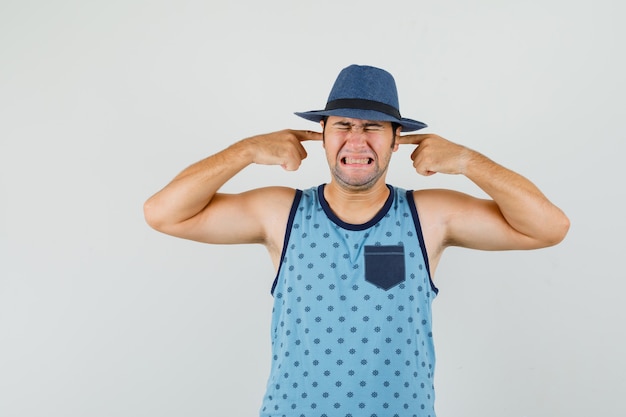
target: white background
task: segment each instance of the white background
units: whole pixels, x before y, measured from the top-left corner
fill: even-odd
[[[437,1],[280,1],[0,0],[0,417],[61,417],[257,416],[269,366],[272,265],[261,246],[208,246],[159,234],[144,224],[142,203],[186,166],[246,136],[286,128],[317,129],[292,113],[321,108],[340,69],[352,63],[380,66],[395,74],[403,116],[428,122],[428,130],[478,150],[533,180],[572,220],[571,232],[560,246],[531,252],[480,252],[451,248],[444,256],[435,280],[441,291],[434,304],[437,369],[437,408],[439,417],[624,417],[626,384],[624,233],[625,48],[624,5],[619,0]],[[231,192],[274,183],[303,188],[329,180],[319,143],[307,144],[309,157],[298,172],[288,174],[277,167],[249,167],[224,188]],[[410,169],[409,149],[404,147],[394,156],[388,182],[407,188],[447,187],[482,195],[465,177],[420,177]]]

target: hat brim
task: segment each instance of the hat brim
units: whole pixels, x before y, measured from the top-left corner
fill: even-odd
[[[355,109],[335,109],[333,110],[322,110],[303,112],[295,112],[294,114],[305,119],[315,122],[318,122],[329,116],[335,116],[353,118],[365,120],[386,121],[401,124],[403,132],[409,132],[418,130],[427,127],[427,124],[416,120],[405,118],[396,118],[388,114],[373,110]]]

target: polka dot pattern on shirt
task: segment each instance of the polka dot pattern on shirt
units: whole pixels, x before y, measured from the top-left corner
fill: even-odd
[[[431,304],[436,292],[430,281],[411,210],[404,190],[394,189],[386,206],[370,224],[349,228],[324,209],[319,197],[324,193],[320,187],[303,191],[294,215],[289,237],[273,292],[274,304],[272,315],[272,356],[271,371],[261,411],[263,417],[435,417],[433,380],[435,362],[431,323]],[[372,270],[381,276],[366,280],[366,255]],[[390,281],[385,274],[390,270],[401,271],[402,276]],[[379,278],[387,286],[378,286]]]

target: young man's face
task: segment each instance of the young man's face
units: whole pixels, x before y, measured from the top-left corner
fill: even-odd
[[[324,146],[330,169],[334,179],[344,186],[361,189],[369,189],[379,180],[385,176],[392,153],[396,151],[398,147],[391,122],[386,122],[355,119],[344,117],[330,116],[322,125],[324,133]]]

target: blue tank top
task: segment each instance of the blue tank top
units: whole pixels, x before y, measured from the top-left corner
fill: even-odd
[[[419,220],[412,192],[388,186],[390,194],[384,206],[371,221],[359,225],[345,223],[333,214],[324,197],[324,184],[303,191],[297,190],[288,222],[280,264],[272,289],[274,300],[271,329],[272,355],[271,369],[260,413],[260,417],[435,417],[433,384],[435,357],[432,335],[431,304],[438,291],[432,282]]]

